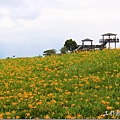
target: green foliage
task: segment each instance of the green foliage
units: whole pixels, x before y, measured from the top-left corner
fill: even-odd
[[[67,40],[66,39],[64,46],[70,51],[72,51],[76,49],[77,47],[77,43],[71,39]]]
[[[5,58],[8,59],[10,59],[10,57]]]
[[[56,50],[54,49],[49,49],[51,50],[47,50],[43,52],[44,57],[45,56],[49,56],[54,55],[56,54]]]
[[[62,47],[60,50],[61,54],[66,54],[68,52],[68,48],[67,50],[66,46]]]

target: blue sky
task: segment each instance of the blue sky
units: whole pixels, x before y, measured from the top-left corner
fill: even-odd
[[[81,40],[87,38],[94,39],[93,44],[100,44],[99,40],[102,34],[110,32],[112,33],[116,33],[118,38],[120,38],[120,0],[0,0],[0,58],[12,57],[14,55],[17,57],[31,57],[35,56],[42,55],[44,50],[51,49],[56,49],[58,54],[60,49],[64,44],[66,40],[71,38],[77,42],[77,44],[81,44]],[[120,43],[118,43],[116,47],[120,47]]]

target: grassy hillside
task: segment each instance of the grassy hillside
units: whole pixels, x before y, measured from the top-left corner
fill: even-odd
[[[22,58],[8,59],[0,60],[0,118],[68,118],[66,119],[75,118],[120,118],[120,48],[115,50],[105,50],[99,51],[85,52],[73,53],[59,56],[55,56],[42,58]],[[107,113],[104,117],[105,111],[108,111],[108,116]],[[114,116],[113,114],[111,111],[114,111]]]

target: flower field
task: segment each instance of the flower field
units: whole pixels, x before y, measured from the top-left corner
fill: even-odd
[[[63,55],[59,55],[49,56],[42,58],[32,57],[34,58],[24,58],[4,59],[0,60],[0,118],[9,119],[14,119],[12,118],[20,119],[27,118],[25,119],[36,118],[42,118],[46,119],[51,118],[72,119],[91,118],[99,118],[97,119],[113,118],[115,119],[120,118],[120,49],[115,49],[109,50],[105,50],[107,49],[99,51],[87,51],[67,54]]]

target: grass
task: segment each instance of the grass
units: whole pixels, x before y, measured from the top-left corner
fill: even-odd
[[[120,49],[113,49],[111,50],[94,51],[90,52],[91,51],[80,52],[62,55],[61,56],[55,55],[50,57],[38,58],[20,58],[8,59],[0,60],[0,118],[9,119],[40,118],[59,118],[63,119],[80,118],[97,118],[101,119],[106,118],[120,118],[120,93],[119,95],[120,87]],[[109,113],[106,115],[104,115],[106,110]],[[114,110],[114,115],[110,112]]]

